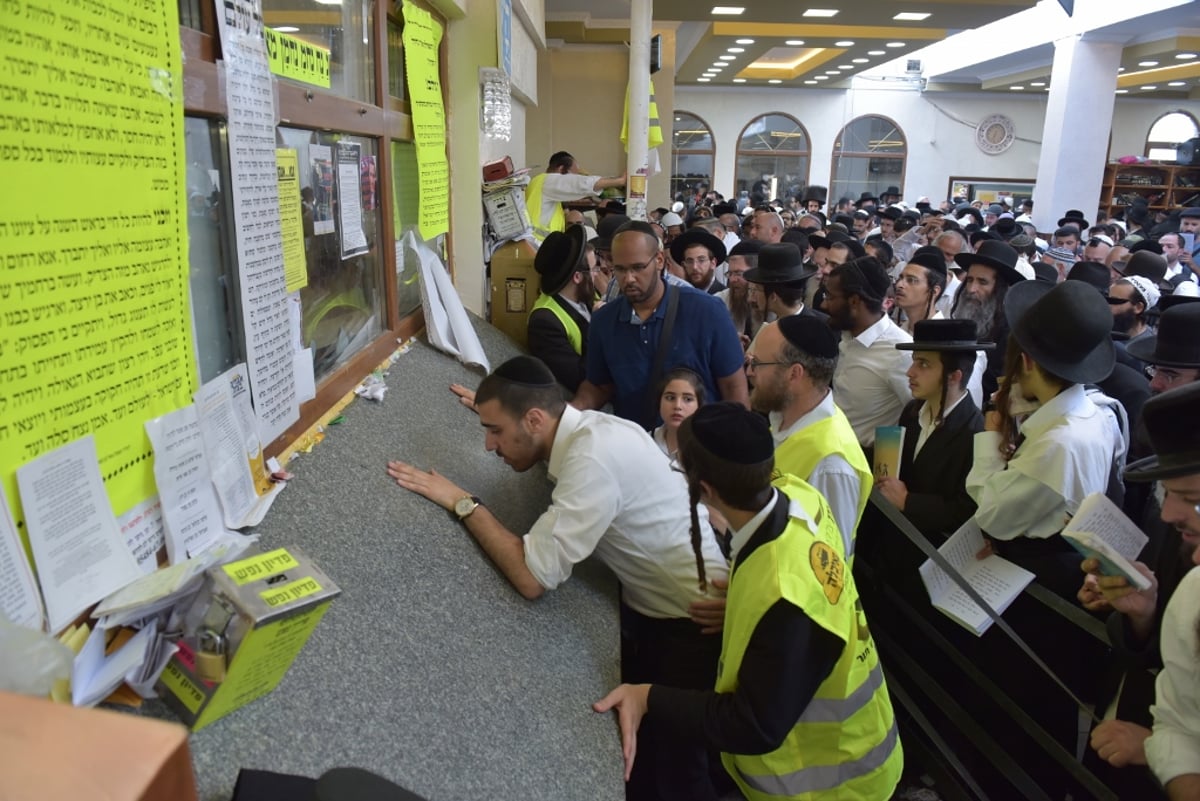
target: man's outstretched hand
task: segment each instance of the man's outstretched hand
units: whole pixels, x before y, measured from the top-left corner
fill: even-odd
[[[450,391],[457,396],[460,402],[468,408],[477,413],[478,411],[475,405],[475,391],[459,384],[450,384]]]
[[[397,484],[430,500],[447,510],[452,510],[457,501],[469,494],[435,470],[425,471],[400,461],[388,461],[387,471]]]

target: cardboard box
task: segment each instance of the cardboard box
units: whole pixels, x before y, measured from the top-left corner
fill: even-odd
[[[156,687],[162,698],[195,731],[275,689],[340,590],[309,558],[296,548],[281,548],[265,553],[256,553],[238,561],[208,570],[205,583],[185,617],[180,650],[169,662]],[[204,681],[196,671],[203,630],[212,630],[214,618],[219,620],[226,658],[225,678],[217,682]]]
[[[540,277],[534,268],[535,249],[526,239],[506,243],[494,251],[490,264],[490,322],[523,348],[527,347],[527,326],[528,316],[540,292]]]
[[[124,801],[196,801],[196,787],[188,745],[188,731],[180,725],[117,712],[84,708],[0,692],[0,799],[7,801],[45,801],[49,799],[120,799]]]

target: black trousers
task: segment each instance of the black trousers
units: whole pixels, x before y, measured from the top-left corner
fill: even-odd
[[[648,683],[700,690],[714,690],[721,645],[721,634],[701,635],[699,626],[686,619],[656,619],[641,614],[621,603],[622,650],[621,655],[622,681],[626,683]],[[683,741],[657,726],[652,710],[643,720],[638,733],[638,747],[633,771],[626,789],[626,801],[717,801],[718,795],[711,773],[725,774],[715,755],[695,740]]]

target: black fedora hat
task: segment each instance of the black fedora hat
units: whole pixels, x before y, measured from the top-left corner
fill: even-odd
[[[881,193],[881,197],[891,196],[896,197],[901,197],[901,192],[899,186],[889,186]]]
[[[811,185],[806,188],[802,197],[802,202],[815,201],[823,204],[827,201],[828,191],[827,187],[815,185]]]
[[[1036,280],[1047,283],[1053,286],[1058,283],[1059,276],[1056,268],[1051,264],[1039,260],[1032,263],[1032,267],[1034,271]]]
[[[1090,226],[1082,211],[1074,209],[1069,209],[1065,214],[1063,218],[1059,219],[1057,224],[1059,228],[1069,225],[1077,226],[1081,232],[1088,230]]]
[[[855,203],[856,208],[867,202],[879,203],[879,199],[869,192],[863,192]]]
[[[1160,314],[1157,333],[1128,343],[1127,350],[1131,356],[1148,364],[1172,367],[1200,368],[1200,303],[1183,303],[1170,308]]]
[[[944,276],[948,274],[948,270],[944,255],[939,248],[932,246],[923,246],[915,251],[908,261],[907,264],[916,264],[939,273]]]
[[[1174,307],[1180,305],[1200,302],[1200,297],[1188,295],[1162,294],[1156,307],[1162,312]]]
[[[687,249],[696,246],[702,246],[709,250],[715,263],[720,264],[726,260],[727,252],[724,243],[706,229],[698,227],[693,227],[676,237],[670,244],[670,253],[673,260],[679,264],[683,263],[684,254]]]
[[[611,249],[611,240],[619,228],[629,221],[628,216],[617,214],[609,214],[599,221],[596,228],[597,236],[592,239],[591,243],[596,250],[606,251]]]
[[[1008,240],[1023,232],[1024,229],[1012,218],[1008,217],[1004,217],[999,219],[989,227],[989,231],[1002,237],[1003,239]]]
[[[1128,221],[1140,225],[1144,224],[1150,217],[1150,213],[1148,205],[1141,203],[1135,203],[1126,210],[1125,216]]]
[[[994,349],[995,343],[977,341],[977,327],[975,321],[962,319],[933,319],[919,321],[914,325],[913,341],[895,344],[895,349],[913,351],[937,351],[948,352],[985,351]]]
[[[1019,255],[1015,249],[1005,242],[990,239],[980,243],[976,253],[960,253],[955,256],[955,262],[964,269],[968,269],[972,264],[980,264],[995,269],[999,277],[1011,286],[1026,279],[1016,268]]]
[[[878,211],[878,216],[894,221],[903,216],[904,210],[896,206],[890,205]]]
[[[1155,455],[1134,462],[1127,467],[1124,474],[1125,479],[1137,482],[1155,481],[1200,473],[1200,426],[1179,424],[1181,420],[1195,420],[1200,410],[1200,382],[1193,382],[1150,398],[1143,406],[1142,418]]]
[[[575,273],[583,269],[585,263],[584,259],[585,233],[582,225],[570,225],[565,232],[552,231],[543,241],[536,253],[534,261],[534,268],[540,276],[540,291],[544,294],[551,295],[562,289]]]
[[[772,285],[786,285],[802,283],[817,273],[803,268],[803,254],[795,244],[781,242],[763,245],[758,252],[758,266],[745,272],[745,279],[750,283]]]
[[[1115,350],[1111,336],[1112,314],[1106,299],[1082,281],[1066,281],[1056,286],[1035,280],[1021,282],[1010,289],[1005,297],[1004,312],[1013,335],[1026,354],[1047,371],[1069,382],[1083,384],[1101,381],[1111,375],[1115,362]]]
[[[1080,261],[1075,263],[1067,273],[1066,280],[1080,281],[1097,289],[1106,299],[1112,282],[1111,272],[1107,266],[1099,262]]]
[[[849,235],[836,230],[829,230],[828,235],[811,234],[808,236],[809,244],[813,249],[824,248],[828,249],[832,244],[839,243],[847,243],[852,239]]]

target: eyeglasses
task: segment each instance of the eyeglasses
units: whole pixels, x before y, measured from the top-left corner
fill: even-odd
[[[1168,387],[1172,386],[1182,381],[1187,380],[1184,375],[1173,369],[1151,365],[1146,368],[1147,373],[1151,379],[1159,378],[1162,384]]]
[[[701,266],[709,263],[712,260],[706,256],[699,256],[701,257],[686,258],[681,262],[683,266],[689,267],[694,266]]]
[[[639,273],[645,270],[655,259],[652,257],[651,259],[639,265],[638,264],[626,266],[613,265],[613,273],[619,276],[623,276],[633,272]]]
[[[751,356],[747,363],[747,367],[752,370],[756,370],[761,367],[780,365],[786,365],[790,366],[793,363],[786,361],[759,361],[756,357]]]
[[[1107,301],[1110,306],[1119,306],[1131,303],[1131,299],[1124,299],[1116,297],[1110,296],[1107,299]]]

